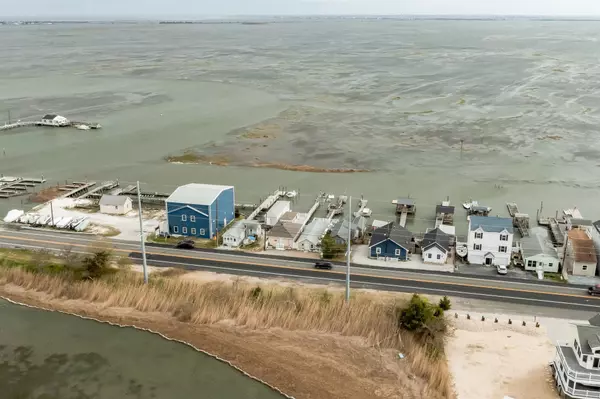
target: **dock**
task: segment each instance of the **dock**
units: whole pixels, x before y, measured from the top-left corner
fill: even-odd
[[[347,200],[347,196],[339,196],[336,201],[335,203],[330,203],[328,207],[327,219],[332,220],[334,216],[338,215],[343,214],[343,209],[345,204]]]
[[[361,197],[361,198],[358,203],[358,211],[354,212],[354,216],[357,217],[362,216],[367,217],[371,216],[372,212],[369,208],[366,207],[369,201],[365,199]]]
[[[404,227],[405,227],[408,215],[410,214],[413,215],[416,213],[416,205],[414,199],[408,198],[401,198],[392,201],[392,204],[396,205],[396,214],[400,214],[400,219],[399,224]]]
[[[528,214],[523,213],[519,212],[518,203],[510,202],[506,203],[507,209],[509,214],[513,220],[513,226],[516,227],[522,237],[526,237],[529,236],[530,221],[529,223],[530,218]],[[538,222],[539,220],[539,213],[538,215]]]
[[[285,195],[284,191],[278,189],[270,195],[263,201],[261,203],[246,219],[249,220],[254,220],[258,215],[261,211],[266,211],[274,205],[276,201],[280,199],[281,197]]]
[[[519,210],[517,204],[512,202],[506,204],[508,211],[509,215],[514,218],[515,214],[519,213]]]
[[[82,129],[86,130],[91,129],[99,129],[102,127],[99,123],[91,122],[69,121],[62,125],[52,125],[44,122],[40,120],[41,121],[19,121],[12,123],[8,123],[0,126],[0,131],[6,131],[17,128],[26,127],[31,127],[33,126],[38,127],[73,127]]]
[[[555,246],[560,247],[564,246],[565,238],[565,234],[561,228],[561,227],[556,218],[549,218],[550,235]]]
[[[36,187],[38,185],[45,183],[46,179],[44,177],[40,178],[11,177],[6,176],[2,176],[0,179],[0,197],[5,199],[13,197],[25,195],[29,194],[29,190]]]
[[[105,181],[98,186],[94,188],[83,193],[76,198],[79,199],[95,199],[99,200],[103,195],[109,191],[114,189],[119,186],[119,181]]]
[[[436,205],[436,212],[435,229],[443,225],[453,225],[454,215],[455,211],[455,207],[450,205],[449,197],[444,201],[442,201],[441,205]]]

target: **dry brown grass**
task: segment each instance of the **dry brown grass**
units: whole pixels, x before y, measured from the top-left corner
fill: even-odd
[[[393,349],[404,353],[413,373],[427,381],[427,389],[430,398],[454,398],[450,374],[445,357],[432,358],[410,333],[397,330],[396,306],[404,304],[398,300],[382,299],[367,293],[356,295],[348,306],[341,293],[331,293],[323,289],[270,287],[261,288],[237,281],[232,284],[217,282],[204,283],[183,280],[176,277],[154,276],[146,287],[136,273],[124,271],[93,281],[74,281],[63,276],[35,273],[19,268],[0,267],[0,285],[11,284],[33,291],[42,292],[53,298],[89,301],[107,307],[131,308],[144,312],[159,312],[173,315],[181,322],[203,325],[230,323],[249,329],[258,330],[277,328],[293,331],[312,331],[350,337],[362,337],[370,345],[378,349]]]

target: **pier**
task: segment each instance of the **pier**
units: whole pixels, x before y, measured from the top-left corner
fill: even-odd
[[[272,207],[275,202],[281,198],[286,193],[283,191],[278,189],[272,194],[267,197],[247,218],[247,220],[253,220],[257,217],[260,212],[265,211]]]
[[[331,221],[332,220],[334,216],[338,215],[343,214],[343,209],[345,204],[347,200],[347,196],[340,196],[336,199],[338,200],[334,203],[330,203],[328,207],[328,212],[326,218]]]
[[[435,229],[443,225],[453,225],[454,214],[455,212],[455,207],[450,205],[449,197],[446,201],[442,201],[441,205],[436,205],[436,214]]]
[[[63,125],[54,125],[41,121],[19,121],[17,122],[0,125],[0,131],[6,131],[17,128],[26,127],[33,127],[31,126],[40,127],[72,127],[79,128],[84,130],[93,129],[100,129],[101,127],[100,123],[88,122],[81,122],[69,121]]]
[[[558,222],[556,218],[549,218],[549,223],[550,231],[553,243],[557,246],[560,247],[564,246],[565,238],[565,234],[563,230]]]
[[[100,186],[96,187],[91,190],[85,192],[77,197],[77,199],[82,199],[95,198],[99,200],[106,192],[114,189],[119,186],[119,181],[104,181]]]
[[[529,236],[529,231],[530,225],[529,221],[530,219],[529,215],[524,213],[520,213],[518,207],[517,203],[511,202],[506,204],[509,215],[513,218],[513,226],[517,228],[521,236],[525,237]],[[539,219],[539,213],[538,215],[538,221]]]
[[[96,182],[74,182],[71,184],[67,184],[64,186],[60,187],[60,191],[68,191],[60,198],[74,198],[84,194],[88,192],[92,187],[96,185]]]
[[[516,203],[508,203],[506,204],[508,211],[509,215],[514,218],[515,216],[515,214],[519,213],[518,207]]]
[[[400,214],[400,219],[399,224],[404,227],[405,227],[408,215],[410,214],[413,215],[416,213],[416,205],[414,200],[410,198],[401,198],[392,201],[392,204],[396,205],[396,214]]]
[[[28,194],[30,189],[34,188],[38,185],[46,182],[46,178],[35,178],[13,177],[8,177],[2,176],[0,179],[0,198],[4,198],[4,199]]]

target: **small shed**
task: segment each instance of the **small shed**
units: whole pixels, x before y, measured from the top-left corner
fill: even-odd
[[[101,197],[99,204],[100,206],[100,212],[106,214],[122,215],[126,214],[132,210],[132,202],[131,198],[127,196],[111,195],[106,195],[106,194]]]
[[[69,125],[70,121],[66,118],[62,116],[54,114],[47,114],[43,116],[41,121],[42,125],[58,127],[65,126]]]
[[[228,247],[235,248],[239,247],[243,242],[246,237],[246,232],[245,227],[242,221],[238,221],[227,230],[227,231],[222,234],[223,245]]]

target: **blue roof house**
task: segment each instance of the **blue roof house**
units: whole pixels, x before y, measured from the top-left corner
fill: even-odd
[[[166,207],[168,228],[169,234],[211,239],[216,236],[217,231],[221,231],[226,225],[235,219],[235,199],[233,186],[212,185],[191,183],[177,188],[166,200]]]
[[[390,223],[382,227],[375,229],[372,234],[369,246],[369,254],[371,258],[390,258],[400,260],[408,260],[409,254],[413,252],[414,242],[412,233],[402,226],[392,223]]]

